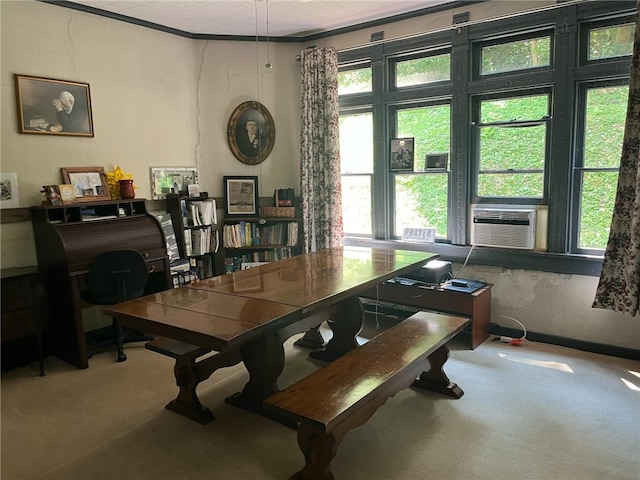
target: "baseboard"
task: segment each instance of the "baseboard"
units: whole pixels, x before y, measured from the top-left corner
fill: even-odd
[[[526,337],[528,340],[572,348],[584,351],[635,360],[640,360],[640,350],[599,343],[540,333],[527,331]],[[518,338],[522,335],[522,330],[504,327],[493,323],[490,326],[490,335],[507,336]]]

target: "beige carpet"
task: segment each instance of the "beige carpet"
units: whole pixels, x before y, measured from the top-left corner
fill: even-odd
[[[389,400],[367,424],[347,434],[331,467],[336,479],[480,479],[637,480],[640,476],[640,362],[581,352],[576,350],[536,343],[515,347],[488,341],[473,352],[454,342],[446,370],[450,378],[461,386],[466,393],[459,401],[409,388]],[[303,465],[293,430],[225,404],[224,397],[241,390],[248,377],[241,365],[215,374],[199,388],[200,399],[216,414],[216,420],[205,427],[163,408],[178,392],[172,373],[173,361],[136,345],[127,347],[128,362],[115,364],[113,351],[93,357],[88,370],[78,370],[50,356],[46,360],[47,377],[39,378],[37,364],[3,373],[1,385],[1,480],[45,479],[54,480],[137,479],[286,479]],[[307,359],[308,351],[292,346],[293,339],[286,343],[288,358],[282,384],[308,373],[320,365]]]

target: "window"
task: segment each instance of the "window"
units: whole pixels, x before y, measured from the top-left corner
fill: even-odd
[[[635,2],[559,2],[552,7],[487,22],[472,22],[426,34],[358,47],[340,53],[340,130],[345,228],[346,236],[369,237],[376,242],[401,242],[403,230],[410,227],[435,227],[438,254],[457,256],[470,241],[470,205],[476,203],[532,204],[545,206],[548,252],[556,255],[483,248],[483,260],[508,267],[542,265],[555,272],[559,262],[571,273],[594,274],[593,255],[601,255],[606,244],[616,187],[626,109],[634,27],[637,15]],[[414,168],[409,172],[390,168],[390,140],[399,138],[414,138]]]
[[[404,108],[396,111],[397,137],[414,137],[414,173],[394,174],[394,212],[395,224],[394,235],[401,238],[404,228],[417,227],[436,227],[436,236],[447,239],[448,207],[448,184],[449,176],[447,168],[438,168],[428,169],[426,163],[427,154],[441,154],[448,158],[450,149],[450,124],[451,110],[449,104],[412,108]]]
[[[582,121],[582,138],[575,169],[574,177],[579,193],[577,212],[577,228],[575,234],[577,238],[576,250],[604,249],[608,239],[611,217],[615,200],[622,141],[623,141],[629,85],[614,85],[600,86],[596,84],[582,85],[579,109]]]
[[[338,75],[338,95],[344,95],[357,93],[372,92],[371,74],[371,69],[367,67],[365,68],[354,68],[340,71]]]
[[[343,220],[345,234],[364,235],[371,236],[372,232],[371,210],[372,206],[373,147],[373,125],[371,112],[340,114],[339,124],[342,192],[343,204]]]
[[[550,94],[543,94],[493,98],[479,101],[476,107],[478,119],[476,123],[478,170],[476,191],[479,198],[544,198],[544,169],[546,160]]]
[[[551,40],[550,36],[539,36],[539,37],[520,39],[481,47],[479,64],[481,75],[492,75],[500,73],[544,67],[549,67],[551,64]]]
[[[593,28],[589,30],[588,51],[587,60],[596,60],[622,56],[631,55],[633,50],[633,43],[635,26],[632,22],[628,24],[605,27]]]
[[[395,85],[399,88],[450,80],[450,54],[443,54],[433,56],[401,61],[395,63]]]

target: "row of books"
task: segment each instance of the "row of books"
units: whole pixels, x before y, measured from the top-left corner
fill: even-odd
[[[188,256],[192,256],[203,255],[210,252],[217,252],[219,245],[219,238],[217,230],[212,230],[211,226],[203,226],[196,228],[188,228],[184,230],[185,250],[185,254]]]
[[[293,248],[287,247],[277,248],[269,250],[250,252],[245,253],[241,255],[225,256],[225,270],[227,274],[241,269],[243,264],[252,263],[272,262],[293,256],[294,254]]]
[[[195,201],[187,201],[183,199],[180,202],[182,219],[184,227],[191,226],[200,226],[213,225],[217,224],[217,220],[216,203],[214,199],[206,199]]]
[[[236,224],[224,225],[223,230],[223,244],[225,248],[238,248],[247,246],[262,245],[283,245],[291,247],[297,245],[298,237],[298,222],[286,222],[267,225],[260,225],[254,222],[249,222],[241,221]]]

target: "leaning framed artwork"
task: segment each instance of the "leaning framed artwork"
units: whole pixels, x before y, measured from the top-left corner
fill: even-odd
[[[31,134],[94,137],[89,83],[78,82],[14,74],[18,119],[18,133]]]
[[[19,203],[18,182],[16,173],[0,173],[0,208],[15,208],[19,207]]]
[[[239,105],[233,112],[229,120],[227,132],[229,146],[234,156],[243,163],[250,165],[261,164],[269,155],[273,148],[275,140],[275,125],[272,117],[268,110],[259,102],[248,101]]]
[[[86,202],[106,200],[110,200],[111,198],[105,173],[103,167],[66,167],[61,169],[62,176],[65,183],[73,186],[75,191],[75,198],[77,202]]]
[[[258,176],[224,176],[224,183],[225,207],[225,214],[229,216],[258,216]]]
[[[185,196],[189,193],[189,188],[198,185],[198,175],[196,167],[151,167],[151,176],[152,198],[157,200],[166,198],[167,194],[179,194]]]
[[[390,171],[414,171],[414,138],[396,138],[390,140]]]

